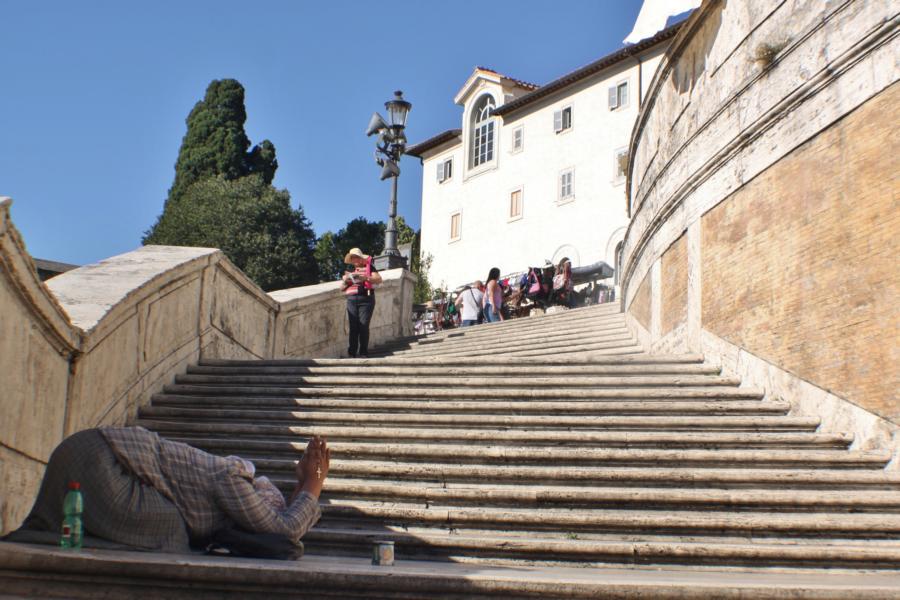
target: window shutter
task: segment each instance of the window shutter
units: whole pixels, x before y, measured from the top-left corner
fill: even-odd
[[[436,170],[436,176],[438,183],[443,182],[445,177],[444,174],[444,161],[437,163]]]
[[[558,132],[562,130],[562,111],[555,111],[553,116],[554,122],[554,132]]]
[[[612,110],[618,107],[617,86],[613,86],[608,89],[608,99],[609,109]]]
[[[628,104],[628,94],[629,96],[628,86],[627,82],[620,84],[620,90],[621,92],[619,96],[619,104],[623,106]]]

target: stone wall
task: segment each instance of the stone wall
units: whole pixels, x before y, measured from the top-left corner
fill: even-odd
[[[10,530],[23,520],[37,491],[43,469],[54,447],[67,435],[86,428],[129,423],[155,392],[201,358],[273,358],[337,356],[346,349],[347,331],[344,301],[338,281],[265,294],[217,249],[149,246],[65,273],[42,284],[20,237],[9,218],[10,199],[1,199],[0,208],[0,404],[4,417],[0,422],[0,533]],[[373,344],[411,334],[412,274],[399,269],[385,272],[371,326]]]
[[[706,0],[682,28],[656,72],[632,136],[627,186],[633,219],[626,234],[622,283],[627,320],[653,351],[697,351],[772,396],[791,400],[794,414],[819,415],[823,431],[854,431],[856,448],[899,447],[900,400],[897,395],[898,277],[896,268],[900,146],[896,58],[900,20],[886,3],[855,2],[835,3],[730,2]],[[652,283],[649,303],[644,297],[648,280]]]

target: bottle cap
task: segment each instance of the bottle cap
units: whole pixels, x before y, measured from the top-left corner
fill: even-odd
[[[79,490],[80,488],[80,483],[76,481],[70,481],[67,487],[71,490]]]

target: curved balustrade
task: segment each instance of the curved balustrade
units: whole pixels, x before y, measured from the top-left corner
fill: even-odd
[[[151,395],[200,358],[276,358],[338,355],[346,348],[347,332],[345,301],[338,281],[265,294],[217,249],[156,246],[145,247],[61,274],[42,284],[10,216],[11,199],[0,199],[0,415],[0,479],[5,483],[0,502],[0,532],[8,531],[25,517],[52,449],[67,435],[92,426],[125,424]],[[411,334],[412,274],[399,269],[385,272],[371,326],[371,344]]]

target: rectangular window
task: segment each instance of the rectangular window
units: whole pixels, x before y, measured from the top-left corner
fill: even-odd
[[[441,183],[451,178],[452,174],[452,158],[441,161],[438,163],[436,168],[437,172],[436,174],[438,183]]]
[[[573,118],[572,106],[568,106],[554,112],[554,131],[558,133],[572,128]]]
[[[626,174],[628,159],[628,151],[626,147],[615,151],[614,156],[614,178],[617,183],[624,181]]]
[[[458,240],[461,236],[461,214],[457,212],[451,215],[450,222],[450,241]]]
[[[573,185],[573,170],[570,169],[560,174],[559,199],[562,200],[571,198],[574,196]]]
[[[617,108],[627,107],[629,98],[628,85],[628,81],[624,81],[608,88],[608,96],[609,110],[613,110]]]
[[[509,219],[511,220],[521,218],[523,206],[522,205],[522,189],[520,188],[511,192],[510,196],[509,211]]]
[[[524,130],[523,126],[519,126],[513,130],[512,135],[512,153],[518,152],[522,150],[524,146]]]

